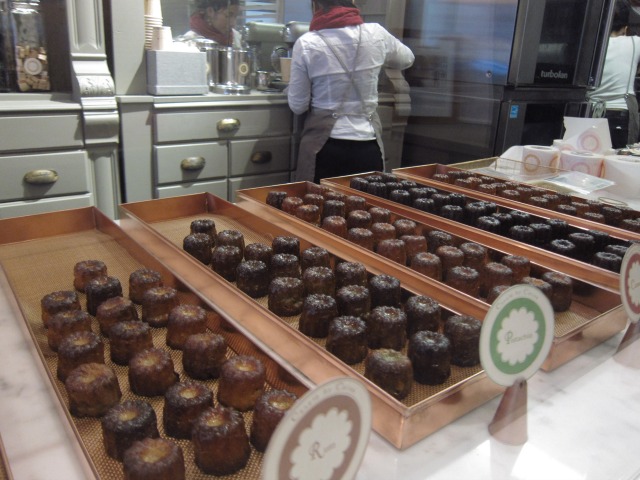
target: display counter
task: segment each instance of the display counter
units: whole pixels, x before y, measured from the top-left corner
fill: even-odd
[[[463,414],[455,417],[404,447],[395,446],[382,434],[371,432],[357,479],[522,479],[638,479],[640,474],[636,443],[640,440],[640,384],[637,380],[640,367],[640,341],[633,341],[619,348],[628,325],[624,318],[621,327],[591,348],[548,370],[541,370],[527,381],[526,442],[518,445],[506,445],[490,434],[489,427],[500,405],[501,393],[487,398]],[[43,363],[43,353],[34,342],[33,325],[26,322],[24,298],[11,295],[16,273],[31,278],[20,256],[5,252],[13,261],[0,267],[0,361],[5,366],[0,372],[0,459],[7,478],[62,479],[96,478],[95,470],[51,381],[51,373]],[[204,278],[204,274],[212,275],[210,269],[194,264],[188,275],[181,269],[195,262],[159,236],[170,234],[158,221],[169,215],[187,223],[192,204],[204,209],[200,196],[191,196],[121,205],[124,216],[117,224],[148,258],[160,263],[177,278],[187,279],[186,285],[242,331],[248,333],[272,359],[308,387],[321,383],[323,366],[291,355],[299,345],[283,344],[284,335],[270,335],[278,338],[278,345],[269,343],[269,338],[261,336],[261,330],[239,315],[232,315],[227,301],[215,300],[207,286],[226,291],[234,287]],[[356,251],[318,230],[308,237],[302,223],[278,219],[261,206],[262,217],[255,219],[248,206],[230,204],[219,198],[212,198],[214,211],[238,227],[245,221],[266,235],[276,235],[285,226],[291,234],[329,250],[336,248],[343,260],[355,259]],[[77,221],[78,211],[57,213],[57,222],[50,215],[3,224],[4,245],[9,246],[24,244],[35,260],[32,238],[68,232],[45,228],[43,222],[62,223],[61,218],[74,219],[67,227],[73,232],[84,224]],[[60,240],[52,240],[40,244],[39,254],[51,256],[53,265],[34,264],[54,277],[41,286],[46,289],[52,288],[74,260],[65,257],[65,269],[57,273],[54,266],[61,268]],[[367,256],[366,265],[374,271],[396,272],[386,262]],[[248,297],[233,307],[267,321],[271,316],[257,314]],[[425,282],[432,286],[424,291],[448,302],[444,287],[433,288],[432,282]],[[273,321],[268,325],[271,332],[288,333],[286,324]],[[403,287],[420,290],[421,286],[404,278]],[[454,407],[454,398],[442,400],[443,407]],[[355,376],[345,368],[344,375]],[[318,371],[306,369],[313,364]]]
[[[528,442],[518,447],[501,444],[489,435],[487,427],[498,407],[499,397],[487,403],[404,451],[398,450],[372,432],[358,479],[488,479],[514,478],[519,479],[636,479],[640,473],[640,461],[637,454],[637,446],[640,439],[640,383],[637,378],[640,367],[640,343],[636,342],[617,354],[621,333],[551,373],[538,373],[528,383]],[[10,473],[15,479],[88,479],[88,468],[73,436],[68,430],[41,364],[22,322],[17,319],[15,302],[0,291],[0,361],[5,366],[0,373],[0,432],[8,460]]]

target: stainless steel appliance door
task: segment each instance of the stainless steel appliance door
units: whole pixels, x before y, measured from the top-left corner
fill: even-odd
[[[527,91],[519,90],[505,93],[505,98],[500,105],[496,128],[496,137],[494,151],[494,155],[500,155],[511,146],[532,144],[541,145],[552,145],[554,140],[562,138],[564,131],[564,117],[583,117],[588,108],[588,104],[584,99],[582,91],[577,89],[554,90],[544,89],[534,89]]]
[[[582,87],[596,86],[599,82],[610,26],[614,0],[519,0],[512,54],[507,83],[514,86],[543,86],[548,85]]]
[[[404,33],[404,42],[416,53],[416,65],[406,73],[411,85],[439,82],[452,82],[456,84],[466,84],[505,85],[509,68],[518,0],[489,0],[485,1],[469,0],[452,1],[448,0],[408,0],[406,6]]]

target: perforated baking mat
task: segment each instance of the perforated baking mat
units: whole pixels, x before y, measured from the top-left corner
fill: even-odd
[[[102,479],[123,479],[123,464],[108,456],[104,448],[100,420],[93,418],[77,418],[70,415],[67,410],[68,400],[64,386],[56,377],[57,355],[48,347],[46,330],[41,319],[40,299],[52,291],[73,289],[73,267],[78,261],[90,259],[102,260],[107,266],[108,274],[119,279],[122,285],[124,295],[128,296],[128,280],[130,273],[145,265],[129,254],[122,245],[109,235],[97,230],[88,230],[65,235],[42,238],[10,244],[0,245],[0,261],[34,341],[65,411],[97,476]],[[229,347],[227,355],[248,354],[261,358],[267,371],[267,388],[286,389],[300,396],[307,390],[303,386],[220,317],[216,312],[208,309],[208,327],[213,332],[223,334]],[[105,363],[113,368],[116,373],[123,394],[122,401],[137,398],[149,401],[157,415],[160,434],[165,437],[162,418],[164,397],[140,397],[130,391],[127,376],[128,368],[111,362],[108,338],[102,336],[105,347]],[[153,328],[153,346],[169,351],[180,380],[189,379],[182,369],[182,352],[166,347],[166,328]],[[181,446],[184,453],[187,478],[195,479],[216,477],[205,475],[195,464],[191,441],[173,439]],[[237,473],[224,477],[231,479],[254,479],[259,477],[262,459],[262,454],[253,449],[247,467]],[[181,304],[194,303],[207,308],[195,295],[164,271],[163,283],[177,287]],[[212,390],[216,399],[217,380],[202,381]],[[244,415],[246,428],[248,432],[252,421],[252,413],[247,411]],[[92,326],[94,332],[99,332],[98,324],[94,317]],[[84,309],[86,302],[84,294],[78,293]]]

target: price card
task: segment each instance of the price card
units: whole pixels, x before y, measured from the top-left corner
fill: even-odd
[[[628,249],[622,261],[620,273],[620,290],[622,302],[625,310],[631,322],[636,324],[640,318],[640,244],[632,244]]]
[[[499,385],[510,387],[518,380],[527,380],[539,369],[549,353],[554,335],[554,313],[549,300],[538,288],[527,285],[516,285],[504,291],[494,302],[488,312],[483,323],[480,339],[480,355],[481,363],[488,376]]]
[[[371,400],[368,392],[362,383],[350,378],[338,378],[325,383],[311,390],[299,399],[283,418],[271,438],[263,460],[262,471],[262,479],[291,479],[320,480],[341,479],[348,480],[355,477],[366,449],[371,428]]]

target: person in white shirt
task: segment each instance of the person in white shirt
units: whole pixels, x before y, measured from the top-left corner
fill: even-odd
[[[378,97],[378,78],[382,67],[402,70],[410,67],[415,59],[411,50],[378,24],[365,23],[351,0],[312,0],[313,17],[308,31],[297,40],[293,47],[290,80],[287,89],[288,105],[297,116],[307,113],[300,141],[295,180],[319,182],[322,178],[348,175],[370,171],[382,171],[384,167],[380,120],[377,113]]]
[[[639,132],[638,105],[636,97],[634,84],[640,57],[640,36],[627,36],[629,17],[629,8],[624,0],[616,0],[614,16],[603,69],[601,84],[588,95],[590,101],[602,108],[602,115],[608,119],[613,148],[622,148],[627,145],[637,143]],[[593,116],[599,116],[597,110]]]
[[[239,0],[194,0],[195,11],[190,18],[190,31],[186,32],[182,37],[182,41],[200,38],[207,38],[213,40],[221,46],[230,46],[236,48],[242,48],[242,36],[240,32],[234,28],[239,14]]]

